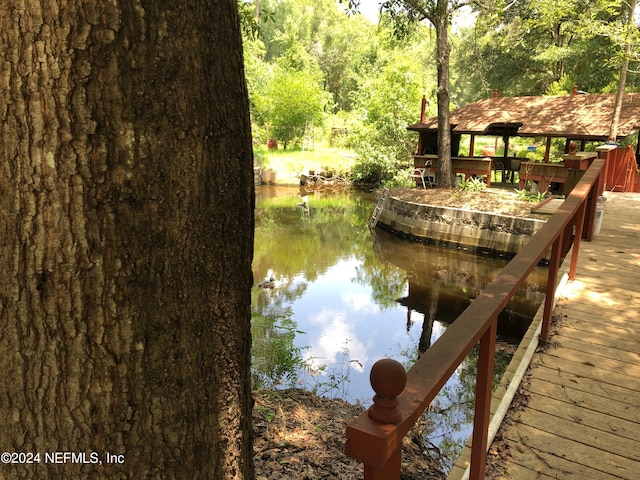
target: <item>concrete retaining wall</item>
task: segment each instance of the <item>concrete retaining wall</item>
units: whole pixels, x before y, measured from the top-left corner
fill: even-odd
[[[427,242],[460,247],[479,253],[512,257],[525,245],[533,234],[545,224],[544,220],[499,215],[448,207],[433,206],[411,203],[390,196],[387,200],[378,220],[379,224],[401,235]]]

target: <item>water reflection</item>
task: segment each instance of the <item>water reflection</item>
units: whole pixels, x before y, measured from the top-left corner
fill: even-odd
[[[286,386],[296,386],[370,405],[372,393],[368,376],[373,363],[384,356],[399,360],[408,368],[446,329],[507,263],[504,259],[480,257],[464,252],[412,242],[378,230],[372,235],[367,225],[373,205],[373,195],[353,192],[337,192],[308,195],[296,188],[258,187],[257,197],[254,264],[255,283],[274,277],[274,289],[253,288],[253,314],[262,327],[254,330],[254,344],[276,338],[278,353],[298,371]],[[475,377],[475,359],[472,353],[458,371],[432,409],[446,411],[455,418],[439,415],[437,420],[448,424],[440,427],[441,433],[448,430],[447,444],[464,441],[469,432],[470,409],[467,403],[473,396]],[[542,299],[546,273],[540,268],[509,304],[499,319],[499,335],[514,342],[523,334]],[[498,378],[508,362],[508,355],[498,354]],[[294,358],[286,356],[286,345],[293,348]]]
[[[408,291],[407,295],[399,299],[399,303],[407,307],[407,323],[411,322],[412,311],[425,315],[430,323],[436,320],[448,324],[452,323],[473,300],[500,271],[505,266],[505,261],[482,256],[472,255],[462,251],[453,252],[447,248],[413,243],[387,232],[378,229],[373,232],[375,250],[382,261],[392,263],[407,272]],[[515,343],[524,335],[539,305],[544,298],[544,288],[547,272],[543,267],[534,270],[517,293],[508,303],[504,311],[499,315],[498,334],[504,340]],[[426,344],[424,351],[431,344]]]

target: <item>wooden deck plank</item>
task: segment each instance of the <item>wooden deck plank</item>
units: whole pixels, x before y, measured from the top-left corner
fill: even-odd
[[[597,310],[591,305],[581,304],[583,305],[573,304],[568,312],[570,315],[562,319],[571,325],[578,325],[585,320],[592,323],[598,323],[628,330],[632,333],[638,332],[638,327],[640,324],[637,311],[633,308],[627,308],[621,305],[612,305],[607,307],[605,311]],[[564,315],[564,310],[558,314]]]
[[[632,383],[627,376],[614,370],[602,370],[599,365],[589,365],[590,361],[585,359],[579,362],[569,361],[554,355],[545,355],[543,363],[532,365],[532,367],[545,367],[552,370],[555,370],[560,373],[566,373],[582,379],[597,382],[604,388],[618,387],[632,391],[638,391],[638,380],[634,378]]]
[[[572,458],[566,459],[544,451],[540,451],[530,448],[521,447],[524,451],[517,450],[513,455],[513,460],[508,464],[506,472],[499,478],[519,480],[523,478],[540,478],[538,475],[545,474],[549,475],[541,478],[549,478],[567,480],[580,480],[584,479],[603,480],[619,480],[624,477],[612,474],[580,464]],[[520,437],[511,439],[514,442],[520,440]]]
[[[594,410],[607,411],[607,405],[612,404],[612,409],[620,403],[616,417],[624,418],[634,423],[640,423],[640,413],[638,409],[638,390],[613,384],[607,384],[575,374],[571,372],[540,368],[536,380],[546,385],[544,391],[548,391],[561,394],[558,398],[567,400],[571,403],[578,404],[582,402],[589,403]],[[542,391],[543,387],[535,387],[538,392]],[[531,384],[535,386],[536,382],[532,379]]]
[[[610,279],[619,280],[628,276],[632,276],[640,265],[625,264],[621,265],[619,261],[615,261],[605,262],[594,260],[585,267],[583,267],[582,276],[588,277],[589,276],[604,279]]]
[[[628,278],[633,279],[633,275],[635,275],[640,265],[633,265],[627,264],[621,265],[616,262],[607,262],[611,264],[605,264],[601,262],[593,262],[583,269],[580,278],[585,277],[592,277],[604,280],[610,279],[617,281],[621,279]]]
[[[601,283],[603,281],[612,280],[618,289],[624,287],[625,293],[629,293],[629,289],[633,289],[634,287],[633,283],[635,279],[633,270],[637,269],[639,266],[633,266],[628,269],[624,269],[618,266],[614,272],[601,266],[596,264],[591,267],[591,268],[583,270],[582,274],[580,278],[581,284],[588,288],[593,285]]]
[[[556,384],[543,383],[539,379],[530,383],[529,388],[532,395],[527,406],[535,410],[541,411],[600,430],[607,432],[612,432],[623,437],[636,441],[637,434],[640,427],[640,418],[629,403],[617,402],[607,398],[577,389],[572,389]],[[573,408],[574,404],[589,411],[587,415],[577,415]]]
[[[571,305],[560,311],[561,316],[565,314],[570,318],[564,324],[574,325],[590,323],[599,326],[604,329],[612,328],[612,329],[625,330],[628,334],[637,333],[637,324],[640,324],[640,314],[634,309],[622,308],[608,308],[606,312],[597,312],[590,306],[576,304]]]
[[[622,479],[637,480],[637,462],[622,456],[611,454],[605,454],[601,449],[581,443],[572,439],[562,438],[562,443],[558,443],[558,436],[528,425],[519,423],[505,433],[505,437],[512,442],[514,446],[511,450],[514,463],[525,467],[534,472],[550,472],[560,479],[579,478],[610,479]],[[506,475],[508,479],[517,480],[521,477]]]
[[[640,347],[640,334],[633,331],[620,325],[614,324],[603,325],[595,322],[584,321],[577,325],[571,324],[564,327],[563,335],[569,337],[578,339],[583,337],[588,334],[594,343],[608,344],[606,342],[615,342],[620,339],[632,343],[635,347],[637,352]]]
[[[635,308],[640,308],[640,294],[637,292],[631,292],[620,287],[611,285],[610,281],[601,281],[595,282],[582,278],[574,285],[572,285],[573,291],[576,296],[572,298],[572,301],[581,301],[586,304],[599,309],[604,318],[606,314],[606,309],[614,307],[624,308],[627,306]],[[578,287],[583,293],[577,291]]]
[[[609,370],[638,378],[640,380],[640,364],[634,363],[638,359],[638,355],[629,342],[625,342],[609,338],[609,345],[604,345],[588,340],[581,339],[577,340],[564,335],[554,337],[554,347],[558,356],[564,359],[578,362],[582,361],[585,365],[596,366],[605,370]]]
[[[545,365],[558,364],[558,369],[569,371],[583,368],[585,378],[590,378],[608,384],[614,384],[632,389],[640,382],[640,378],[637,368],[626,363],[600,357],[588,356],[584,353],[579,355],[572,351],[565,349],[559,350],[559,355],[547,355],[545,358]],[[625,382],[623,383],[612,383],[614,382]]]
[[[564,326],[562,334],[558,339],[570,339],[576,342],[584,341],[585,335],[590,335],[589,342],[591,344],[621,351],[631,353],[630,362],[636,362],[639,356],[638,353],[640,346],[640,337],[633,332],[628,331],[615,324],[611,325],[603,325],[587,321],[581,321],[580,323],[567,325]],[[621,359],[623,357],[617,356],[613,358]]]
[[[593,480],[620,480],[620,477],[615,476],[591,469],[581,468],[580,471],[575,471],[576,467],[568,460],[557,457],[544,452],[536,452],[529,450],[522,451],[524,452],[517,451],[514,455],[513,461],[509,463],[506,469],[501,476],[492,478],[503,479],[534,480],[543,479],[582,480],[586,479]]]
[[[571,458],[565,446],[567,442],[571,442],[573,449],[580,449],[581,453],[575,455],[576,461],[588,467],[597,469],[604,453],[609,453],[617,457],[616,463],[631,465],[637,471],[637,465],[628,462],[640,462],[640,442],[627,438],[623,438],[616,434],[592,428],[584,423],[573,420],[566,420],[555,415],[528,408],[526,415],[519,419],[519,426],[527,426],[536,431],[538,436],[541,432],[555,436],[556,440],[541,446],[540,450],[555,454],[562,454],[567,458]],[[593,449],[599,451],[600,455],[592,459],[579,459],[583,452],[589,452]]]

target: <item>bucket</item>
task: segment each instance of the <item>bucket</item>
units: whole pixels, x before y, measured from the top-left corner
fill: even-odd
[[[593,235],[595,236],[599,235],[602,224],[603,216],[605,207],[606,197],[600,195],[597,200],[595,215],[594,220],[594,226]]]

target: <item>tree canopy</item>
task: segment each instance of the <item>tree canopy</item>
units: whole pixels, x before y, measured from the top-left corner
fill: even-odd
[[[245,59],[254,123],[254,135],[264,141],[264,126],[282,123],[282,111],[275,107],[280,101],[292,116],[294,111],[305,110],[298,118],[298,130],[288,129],[289,143],[302,133],[301,118],[313,118],[316,126],[348,125],[352,146],[369,157],[381,151],[373,160],[409,165],[414,146],[404,130],[418,119],[422,95],[426,96],[429,116],[437,114],[436,106],[454,108],[492,95],[496,88],[501,96],[520,95],[569,94],[576,83],[579,89],[591,93],[615,92],[618,88],[620,68],[625,58],[625,42],[638,45],[638,25],[625,26],[629,5],[608,0],[525,0],[521,2],[498,0],[463,2],[451,0],[385,0],[378,3],[381,13],[378,25],[357,14],[360,0],[260,0],[258,17],[254,18],[256,35],[245,37]],[[630,48],[626,91],[637,91],[640,83],[638,49]],[[456,27],[455,15],[466,15],[464,27]],[[304,87],[293,79],[283,82],[287,75],[303,79]],[[326,97],[308,89],[321,89]],[[256,11],[253,0],[247,11]],[[318,101],[301,102],[307,96]],[[442,65],[450,63],[446,73]]]

